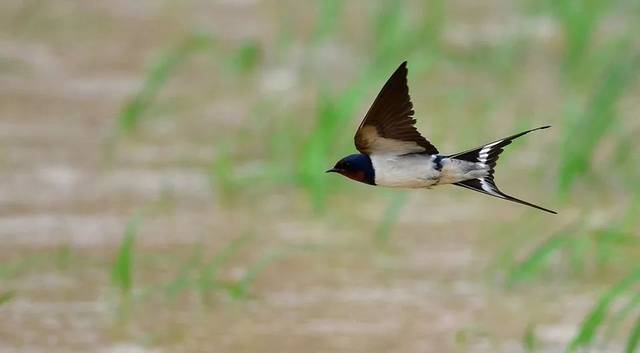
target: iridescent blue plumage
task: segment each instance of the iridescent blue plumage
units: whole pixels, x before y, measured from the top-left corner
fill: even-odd
[[[336,172],[358,181],[372,185],[375,185],[375,172],[370,157],[365,154],[353,154],[343,158],[337,162],[334,167],[327,172]]]

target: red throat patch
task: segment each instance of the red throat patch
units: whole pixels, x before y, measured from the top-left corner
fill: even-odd
[[[360,182],[364,182],[365,177],[365,173],[362,171],[343,171],[345,172],[341,172],[341,174],[353,180]]]

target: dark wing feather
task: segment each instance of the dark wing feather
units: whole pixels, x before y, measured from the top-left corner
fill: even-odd
[[[410,153],[420,153],[437,154],[438,150],[418,132],[414,125],[416,121],[413,116],[414,112],[412,103],[410,99],[407,81],[407,70],[406,61],[399,66],[386,83],[376,98],[359,127],[354,138],[356,149],[365,154],[390,152],[399,154]]]

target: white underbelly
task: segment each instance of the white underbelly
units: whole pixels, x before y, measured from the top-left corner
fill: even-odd
[[[440,176],[440,172],[434,168],[434,164],[430,155],[413,154],[404,156],[386,155],[370,155],[375,172],[375,181],[376,185],[390,187],[419,188],[424,188],[432,186],[436,184]]]

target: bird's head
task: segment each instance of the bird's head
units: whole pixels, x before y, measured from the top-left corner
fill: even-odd
[[[372,185],[375,185],[375,172],[370,157],[365,154],[352,154],[338,161],[333,168],[326,171],[329,172],[333,172],[341,174],[351,179]]]

